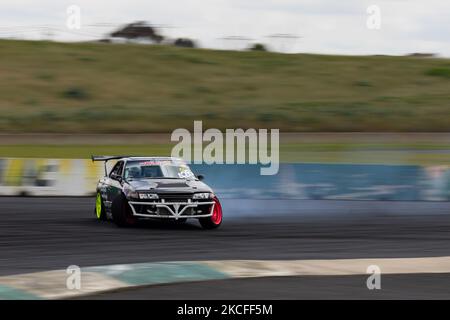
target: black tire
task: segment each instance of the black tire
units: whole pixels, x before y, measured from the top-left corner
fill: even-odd
[[[119,227],[130,227],[136,225],[137,221],[136,217],[133,216],[132,211],[129,205],[127,200],[124,195],[120,195],[115,198],[112,204],[112,215],[114,223]]]
[[[205,229],[215,229],[219,227],[220,226],[222,222],[221,222],[218,224],[213,223],[211,220],[212,219],[208,217],[206,218],[199,218],[200,225]]]
[[[94,208],[94,214],[97,220],[101,221],[105,221],[107,220],[107,216],[103,200],[100,193],[98,192],[96,196],[96,202]],[[100,214],[97,213],[97,203],[99,197],[100,205]]]

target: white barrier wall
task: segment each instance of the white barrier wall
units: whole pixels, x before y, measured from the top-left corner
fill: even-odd
[[[58,196],[85,196],[94,194],[97,181],[104,174],[103,163],[94,162],[84,159],[0,159],[0,195]]]

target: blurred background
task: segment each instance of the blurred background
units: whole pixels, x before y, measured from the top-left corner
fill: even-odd
[[[102,168],[85,160],[92,154],[169,155],[174,143],[170,141],[170,133],[177,128],[192,130],[194,120],[203,120],[203,130],[210,128],[279,128],[281,133],[280,158],[282,163],[279,175],[272,177],[260,177],[255,166],[195,166],[195,170],[208,173],[209,182],[225,197],[316,199],[401,200],[446,201],[450,199],[449,161],[450,157],[450,54],[448,24],[440,17],[449,5],[435,0],[425,10],[418,1],[403,2],[381,1],[374,5],[366,1],[350,1],[338,6],[329,1],[264,1],[253,4],[234,1],[213,1],[205,5],[194,0],[175,6],[159,1],[130,1],[127,5],[85,1],[55,3],[43,0],[38,3],[9,1],[2,4],[0,40],[0,195],[91,195]]]

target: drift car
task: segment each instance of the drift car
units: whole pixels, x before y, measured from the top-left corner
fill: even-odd
[[[97,187],[95,210],[96,217],[100,220],[112,220],[120,227],[132,226],[140,219],[172,219],[179,222],[184,222],[189,218],[198,219],[202,227],[206,229],[213,229],[219,227],[222,222],[222,210],[221,205],[211,188],[201,181],[203,176],[195,176],[185,162],[181,159],[169,157],[134,157],[112,156],[92,156],[92,161],[104,161],[105,176],[99,180]],[[118,160],[108,175],[107,162],[111,160]]]

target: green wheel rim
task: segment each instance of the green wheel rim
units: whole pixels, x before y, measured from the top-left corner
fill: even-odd
[[[101,201],[102,201],[101,196],[100,192],[99,194],[98,192],[96,199],[96,214],[98,219],[102,218],[101,217],[102,206]]]

